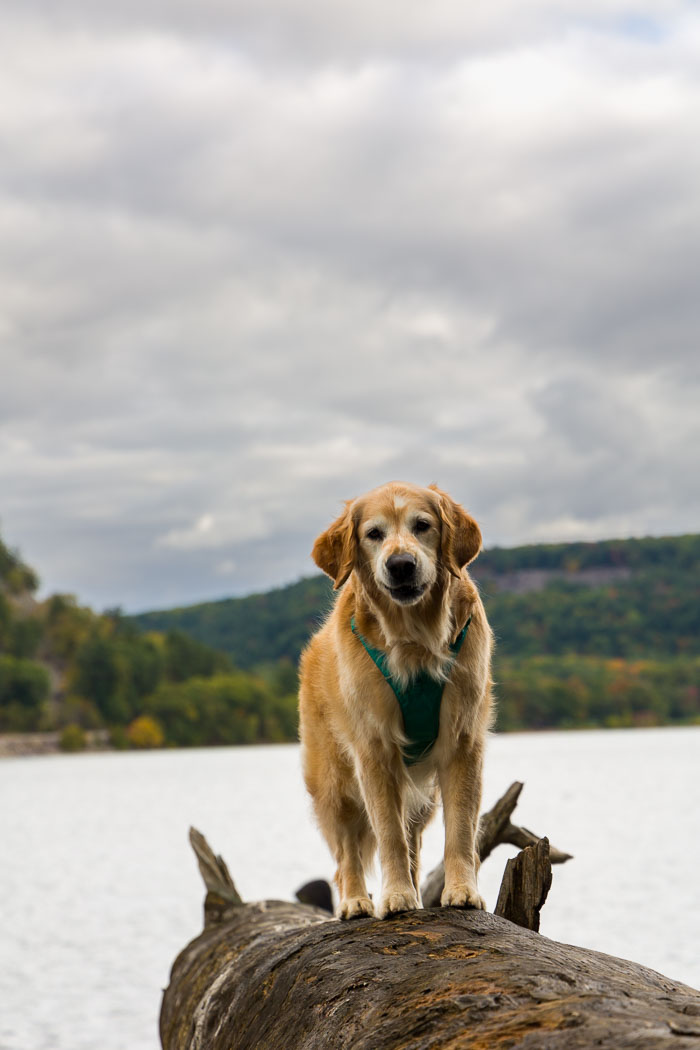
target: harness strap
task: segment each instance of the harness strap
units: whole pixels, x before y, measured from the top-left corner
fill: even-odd
[[[354,615],[351,620],[352,630],[393,690],[402,713],[405,733],[410,743],[404,748],[403,759],[407,765],[414,764],[429,753],[438,737],[441,700],[445,683],[435,679],[426,671],[421,671],[403,690],[393,679],[388,669],[388,658],[384,651],[372,647],[358,630]],[[450,646],[451,657],[450,662],[452,666],[460,650],[472,619],[471,615],[457,638]]]

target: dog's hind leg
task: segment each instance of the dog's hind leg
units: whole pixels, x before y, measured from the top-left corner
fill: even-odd
[[[420,855],[422,843],[422,835],[425,828],[430,821],[435,811],[436,800],[434,799],[424,806],[407,821],[406,833],[410,856],[410,865],[411,879],[421,905],[420,880]]]
[[[407,828],[407,839],[409,847],[411,880],[415,889],[420,905],[420,853],[422,842],[422,826],[415,822],[410,822]]]

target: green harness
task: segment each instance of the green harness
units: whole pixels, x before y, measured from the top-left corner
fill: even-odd
[[[429,753],[438,737],[441,701],[445,683],[437,680],[424,670],[413,679],[405,689],[401,689],[393,680],[388,668],[386,654],[382,651],[371,647],[363,636],[359,633],[353,615],[350,627],[393,690],[402,713],[405,733],[409,741],[403,752],[404,762],[408,765],[415,764]],[[472,618],[470,616],[456,640],[450,645],[452,667],[462,645]]]

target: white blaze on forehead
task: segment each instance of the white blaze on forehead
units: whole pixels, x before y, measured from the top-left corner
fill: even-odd
[[[403,498],[399,496],[394,496],[394,507],[396,511],[403,510],[407,505],[407,501]]]

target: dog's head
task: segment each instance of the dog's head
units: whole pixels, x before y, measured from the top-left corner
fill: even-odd
[[[454,501],[434,484],[427,488],[393,482],[346,504],[345,511],[316,541],[312,554],[317,565],[333,579],[337,590],[345,583],[353,570],[393,602],[404,606],[416,604],[448,573],[460,578],[462,568],[474,559],[481,548],[482,539],[478,524]]]

